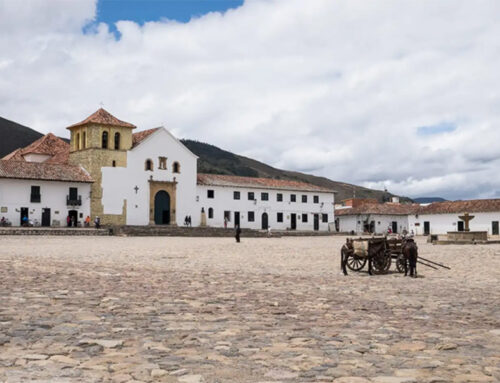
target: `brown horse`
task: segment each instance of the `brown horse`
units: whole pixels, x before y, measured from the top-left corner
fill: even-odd
[[[405,267],[405,276],[409,275],[408,274],[408,264],[409,266],[410,277],[417,277],[417,268],[418,252],[418,248],[416,244],[413,239],[409,238],[404,240],[402,246],[402,251],[403,259]]]

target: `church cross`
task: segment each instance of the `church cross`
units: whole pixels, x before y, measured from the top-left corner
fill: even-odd
[[[136,195],[138,193],[139,187],[136,185],[134,188]]]
[[[475,216],[471,215],[470,216],[467,212],[463,214],[465,215],[459,216],[459,219],[463,220],[465,222],[465,226],[464,230],[468,232],[469,230],[470,232],[469,223]]]

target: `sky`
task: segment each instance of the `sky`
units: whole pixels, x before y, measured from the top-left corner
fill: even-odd
[[[134,123],[141,130],[163,125],[178,137],[200,140],[283,169],[301,171],[391,192],[412,197],[433,196],[455,199],[500,197],[500,47],[500,2],[496,0],[432,0],[410,1],[388,0],[371,1],[357,0],[184,0],[71,0],[0,0],[0,115],[42,132],[68,136],[66,127],[92,114],[101,104],[116,117]]]

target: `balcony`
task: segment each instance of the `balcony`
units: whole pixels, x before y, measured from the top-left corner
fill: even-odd
[[[82,202],[81,197],[80,195],[76,196],[72,196],[68,195],[67,198],[67,205],[70,206],[81,206]]]

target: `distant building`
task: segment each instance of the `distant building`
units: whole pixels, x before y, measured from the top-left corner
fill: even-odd
[[[68,127],[72,137],[69,144],[50,133],[27,147],[15,151],[0,160],[0,216],[6,217],[15,225],[20,224],[24,214],[46,226],[64,225],[68,216],[81,224],[88,214],[92,220],[99,215],[102,224],[117,225],[184,225],[188,216],[192,226],[205,225],[218,227],[239,225],[243,228],[261,229],[265,228],[299,230],[328,230],[328,223],[333,221],[334,192],[307,183],[259,178],[197,174],[197,157],[163,127],[134,133],[135,125],[119,120],[101,108],[83,121]]]
[[[466,213],[474,215],[474,219],[470,221],[470,231],[486,231],[491,235],[499,235],[500,207],[500,199],[484,199],[479,200],[435,202],[427,205],[393,203],[375,204],[371,203],[363,204],[352,208],[336,209],[335,214],[337,231],[344,232],[384,234],[390,228],[392,232],[401,233],[404,229],[417,235],[445,234],[449,231],[463,231],[465,227],[464,222],[458,217]]]

